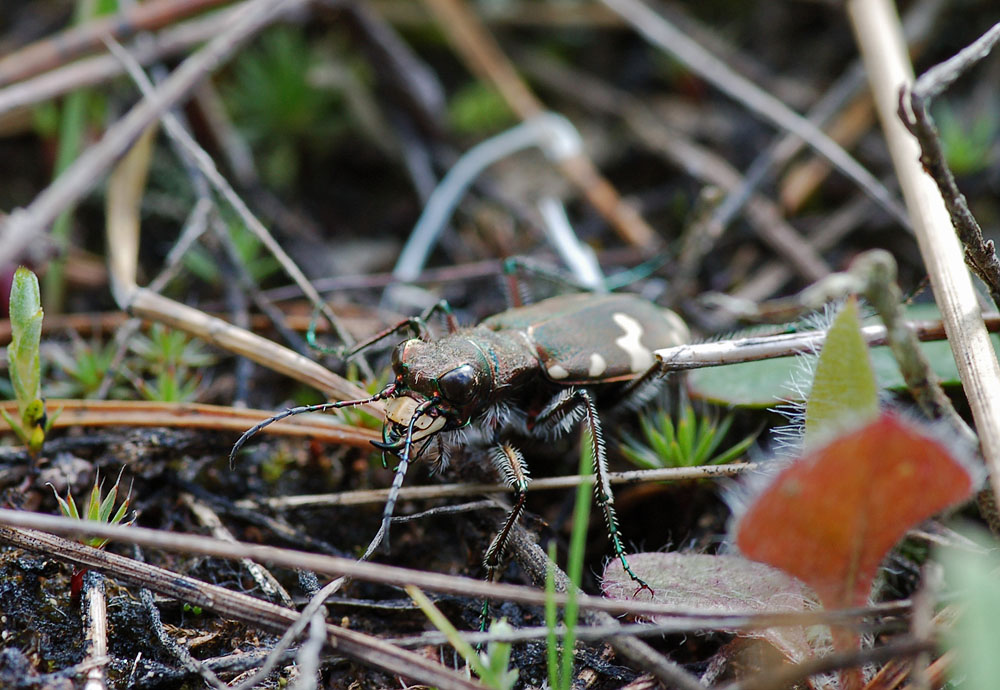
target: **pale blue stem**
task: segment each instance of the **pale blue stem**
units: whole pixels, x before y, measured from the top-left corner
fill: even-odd
[[[578,283],[596,292],[606,292],[605,280],[592,248],[581,242],[575,233],[565,211],[563,204],[555,197],[543,197],[537,204],[542,217],[547,238],[568,268]]]
[[[445,176],[433,193],[404,247],[393,271],[394,278],[400,282],[413,282],[421,272],[430,253],[460,200],[477,177],[490,165],[514,153],[534,146],[540,148],[548,158],[557,161],[579,154],[583,150],[582,141],[575,127],[563,116],[548,111],[478,144],[464,154]]]

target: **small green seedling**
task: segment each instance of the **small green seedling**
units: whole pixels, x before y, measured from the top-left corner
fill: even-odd
[[[81,516],[71,492],[68,488],[65,500],[59,496],[54,487],[50,484],[62,514],[67,517],[95,521],[105,524],[129,526],[134,522],[135,516],[126,521],[125,517],[130,503],[131,491],[126,495],[118,509],[114,512],[114,507],[118,497],[118,491],[121,478],[121,472],[118,478],[106,496],[102,497],[103,491],[103,483],[99,475],[96,478],[87,503],[85,514]],[[91,537],[80,540],[85,544],[99,549],[106,545],[109,539],[100,537]]]
[[[675,423],[669,412],[662,409],[641,417],[640,422],[644,442],[629,437],[620,449],[629,461],[645,469],[725,464],[731,462],[745,453],[756,438],[756,434],[750,435],[724,451],[716,453],[734,420],[731,415],[719,422],[709,416],[697,416],[692,406],[686,405]]]
[[[241,222],[234,219],[227,222],[226,227],[236,254],[251,280],[257,283],[263,282],[281,269],[280,263],[266,250],[261,240]],[[204,246],[195,243],[186,254],[183,260],[185,268],[206,282],[215,285],[220,284],[226,279],[219,267],[219,263],[216,256]]]
[[[76,337],[72,344],[72,349],[54,348],[50,351],[52,360],[65,377],[49,386],[49,393],[57,397],[74,398],[89,398],[94,396],[100,388],[105,376],[109,374],[117,353],[118,345],[114,342],[101,343],[96,341],[88,342]]]
[[[404,589],[425,614],[434,626],[445,635],[450,643],[487,687],[497,690],[512,690],[516,683],[518,671],[509,669],[511,644],[507,642],[490,642],[485,653],[479,653],[461,637],[457,630],[447,618],[417,586],[409,585]],[[506,621],[501,619],[491,626],[491,631],[501,633],[513,630]]]
[[[125,519],[131,496],[131,488],[116,512],[114,507],[118,497],[118,490],[121,478],[121,472],[106,496],[102,497],[103,485],[99,473],[96,478],[88,500],[85,514],[81,515],[69,488],[65,500],[59,496],[54,486],[50,483],[61,513],[67,517],[98,522],[105,524],[129,526],[135,521],[135,514],[129,520]],[[71,581],[71,597],[74,602],[78,601],[83,587],[83,577],[88,568],[75,569]],[[99,549],[103,548],[110,539],[99,537],[80,538],[81,543]]]
[[[994,103],[990,102],[982,107],[970,108],[963,114],[942,101],[934,106],[934,115],[948,166],[957,175],[972,175],[986,170],[991,164],[993,145],[1000,134],[1000,113]]]
[[[214,363],[214,357],[206,351],[200,342],[192,339],[183,332],[169,329],[155,323],[147,336],[137,336],[130,344],[131,351],[142,359],[141,367],[148,373],[148,378],[135,377],[133,382],[140,393],[147,400],[166,402],[186,402],[194,399],[198,394],[202,378],[197,370]]]
[[[15,420],[2,409],[0,413],[14,432],[27,447],[32,457],[37,457],[57,414],[48,418],[41,394],[40,353],[40,339],[43,316],[38,279],[32,271],[22,266],[15,273],[11,289],[9,309],[12,339],[7,349],[9,374],[18,408],[19,420]]]

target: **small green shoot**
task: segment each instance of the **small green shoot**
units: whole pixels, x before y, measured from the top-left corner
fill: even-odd
[[[280,270],[280,262],[265,249],[261,240],[238,219],[234,218],[227,222],[227,229],[236,253],[250,278],[260,284]],[[196,243],[185,255],[183,260],[186,268],[206,282],[215,285],[220,284],[224,279],[217,259],[208,249]]]
[[[414,602],[418,605],[434,626],[446,636],[450,644],[455,648],[485,685],[496,690],[512,690],[516,683],[519,671],[509,669],[511,644],[503,642],[490,642],[485,653],[478,655],[471,645],[465,641],[447,618],[421,590],[415,586],[409,584],[405,589]],[[492,624],[490,630],[494,632],[505,632],[511,630],[510,625],[502,619]]]
[[[262,176],[270,185],[283,189],[292,189],[299,178],[305,153],[329,146],[348,125],[342,94],[327,88],[317,88],[310,80],[315,68],[331,61],[310,47],[302,31],[288,27],[275,27],[262,35],[254,48],[243,52],[233,65],[231,82],[223,90],[223,96],[237,126],[255,148]]]
[[[51,384],[49,390],[54,397],[77,398],[89,398],[95,395],[112,366],[117,350],[117,343],[110,341],[106,343],[84,341],[77,337],[73,342],[71,351],[61,348],[53,348],[50,353],[53,362],[66,378]]]
[[[114,507],[118,497],[118,491],[121,478],[121,472],[118,478],[107,494],[103,496],[103,483],[98,473],[86,506],[86,512],[82,517],[70,490],[68,488],[65,500],[60,497],[53,486],[49,484],[52,489],[59,506],[60,511],[64,516],[76,519],[90,520],[104,524],[129,526],[134,522],[135,516],[125,522],[125,517],[130,503],[131,489],[115,512]],[[98,549],[103,548],[109,540],[101,537],[91,537],[80,540],[85,544]]]
[[[166,328],[159,324],[154,324],[148,336],[137,336],[130,345],[130,349],[143,360],[143,367],[148,373],[149,378],[135,377],[134,384],[142,396],[148,400],[167,402],[186,402],[194,399],[198,394],[202,378],[198,370],[214,362],[214,357],[203,349],[203,345],[182,332]]]
[[[645,443],[634,438],[627,438],[621,449],[626,458],[636,465],[645,469],[725,464],[733,461],[746,452],[756,438],[756,434],[750,435],[724,451],[717,453],[718,448],[728,432],[733,420],[732,414],[720,422],[707,415],[698,417],[691,405],[685,405],[676,424],[670,414],[662,409],[640,418],[640,424]]]
[[[181,331],[171,329],[155,323],[150,329],[149,336],[136,336],[129,345],[132,352],[147,360],[151,368],[158,367],[163,368],[174,367],[199,368],[213,364],[216,358],[205,351],[201,342],[192,339]]]
[[[454,130],[460,134],[473,135],[478,137],[498,132],[515,124],[515,119],[509,107],[495,89],[481,81],[474,81],[458,89],[448,104],[448,118]]]
[[[1000,133],[1000,109],[992,102],[967,113],[959,113],[945,102],[940,102],[934,108],[934,114],[948,165],[956,175],[971,175],[987,170],[993,159],[993,145]]]
[[[18,408],[19,422],[4,411],[0,410],[4,419],[27,448],[32,457],[37,457],[57,414],[49,418],[46,413],[44,401],[41,396],[40,340],[43,317],[38,280],[33,272],[22,266],[15,273],[11,289],[9,309],[12,339],[7,349],[9,374]]]

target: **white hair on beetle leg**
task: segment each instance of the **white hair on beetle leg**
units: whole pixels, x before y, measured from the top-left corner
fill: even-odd
[[[523,424],[524,412],[512,405],[507,401],[501,400],[487,408],[480,417],[478,425],[489,433],[512,425]]]
[[[621,402],[616,408],[620,408],[624,410],[633,412],[638,411],[647,406],[663,389],[666,379],[664,376],[654,376],[641,384],[624,399]]]
[[[468,444],[468,434],[466,429],[459,429],[446,432],[440,432],[435,438],[427,450],[427,457],[431,474],[439,474],[445,471],[449,466],[454,449]],[[431,455],[432,451],[436,454]]]
[[[543,420],[535,428],[535,433],[545,439],[553,439],[561,437],[572,431],[584,416],[586,411],[584,406],[578,402],[572,405],[566,405],[569,401],[577,397],[575,388],[570,387],[561,391],[543,410],[536,418]]]
[[[504,443],[493,448],[491,452],[491,460],[502,482],[511,487],[516,486],[521,479],[527,481],[530,477],[528,468],[520,450],[508,443]]]

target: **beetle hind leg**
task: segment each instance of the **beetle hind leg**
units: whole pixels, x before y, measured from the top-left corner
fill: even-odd
[[[664,373],[661,364],[657,362],[644,373],[623,387],[609,404],[615,409],[639,410],[649,403],[658,393],[662,389],[664,382]]]
[[[536,419],[536,424],[543,429],[547,426],[565,427],[568,419],[572,423],[583,418],[589,433],[589,441],[591,445],[591,456],[596,477],[595,486],[595,498],[603,513],[607,530],[615,555],[620,561],[626,573],[639,587],[635,594],[645,589],[652,592],[652,588],[632,570],[628,562],[614,507],[614,499],[610,484],[606,450],[601,423],[593,397],[585,388],[569,389],[553,401]]]

